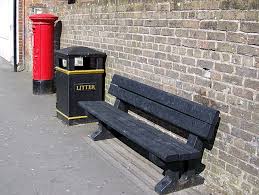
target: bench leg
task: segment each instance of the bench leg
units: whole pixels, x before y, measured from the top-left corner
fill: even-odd
[[[181,176],[180,181],[179,179],[179,184],[183,185],[184,184],[188,182],[194,178],[198,177],[200,173],[204,170],[205,167],[206,166],[201,163],[201,160],[191,160],[187,162],[188,168],[188,170],[184,172]],[[200,183],[199,181],[198,183]]]
[[[113,136],[102,123],[99,123],[98,128],[97,130],[90,135],[88,136],[94,141],[96,141],[108,139],[113,137]]]
[[[166,170],[168,171],[165,171],[165,177],[155,186],[155,190],[158,194],[163,195],[161,194],[166,194],[172,192],[176,186],[179,179],[179,172],[174,172],[170,170]]]

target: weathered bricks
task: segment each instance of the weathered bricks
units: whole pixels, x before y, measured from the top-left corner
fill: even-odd
[[[216,21],[201,21],[200,23],[200,27],[201,29],[205,29],[216,30],[217,28],[218,22]]]
[[[243,43],[243,44],[247,43],[247,35],[243,33],[236,33],[230,32],[226,34],[228,35],[227,36],[226,40],[230,42]]]
[[[213,68],[214,63],[212,61],[204,60],[198,60],[197,62],[197,66],[204,68],[211,69]]]
[[[243,77],[252,78],[256,78],[257,76],[257,71],[256,69],[252,69],[244,67],[236,67],[236,72],[235,74]]]
[[[238,22],[232,21],[219,21],[218,24],[218,30],[225,31],[237,31],[238,29]]]
[[[217,32],[213,31],[214,32],[207,32],[208,40],[214,40],[223,41],[227,38],[226,37],[225,33],[221,32]]]
[[[233,94],[239,97],[251,100],[253,100],[253,92],[246,89],[238,88],[239,87],[234,87],[233,90]]]
[[[171,20],[169,23],[169,27],[172,28],[190,28],[197,29],[199,26],[199,21],[197,20]]]
[[[248,35],[248,44],[250,45],[254,45],[259,46],[259,35]]]
[[[244,83],[244,86],[248,88],[253,89],[257,91],[259,91],[259,81],[257,80],[246,79]]]
[[[234,69],[234,67],[230,65],[227,64],[217,63],[215,65],[215,70],[222,72],[229,73],[233,73]]]
[[[236,51],[236,47],[238,47],[234,44],[229,43],[225,43],[219,42],[217,48],[218,51],[222,52],[226,52],[235,53]],[[244,48],[244,46],[240,46],[241,50],[240,48],[241,52],[243,52],[247,53]]]
[[[251,33],[259,33],[259,23],[251,22],[241,22],[240,30],[244,32]]]
[[[251,56],[259,56],[259,48],[257,47],[250,46],[244,45],[239,45],[237,48],[237,53],[240,54]]]

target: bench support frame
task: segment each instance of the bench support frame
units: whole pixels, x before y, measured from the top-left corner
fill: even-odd
[[[164,172],[165,176],[160,182],[156,184],[155,189],[156,192],[161,195],[164,194],[166,194],[172,192],[175,188],[177,184],[179,179],[179,174],[180,176],[179,172],[175,171],[168,170]]]
[[[129,109],[128,106],[125,104],[127,103],[125,103],[119,99],[117,97],[116,100],[114,104],[114,107],[119,109],[120,110],[126,112],[127,114]]]
[[[98,124],[98,129],[95,131],[90,135],[88,136],[94,141],[96,141],[108,139],[114,137],[107,129],[104,124],[103,125],[100,121]]]

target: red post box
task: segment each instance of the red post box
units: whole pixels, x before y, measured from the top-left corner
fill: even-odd
[[[49,14],[36,14],[29,17],[33,22],[32,26],[33,34],[33,94],[38,94],[36,95],[53,93],[53,83],[54,65],[53,67],[54,59],[54,23],[59,17]]]

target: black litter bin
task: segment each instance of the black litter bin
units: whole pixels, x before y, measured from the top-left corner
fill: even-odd
[[[78,101],[100,101],[104,100],[105,66],[106,54],[87,47],[70,47],[62,49],[55,51],[55,66],[56,74],[55,72],[56,95],[56,105],[57,117],[66,123],[66,124],[71,125],[82,123],[93,122],[95,119],[86,116],[84,112],[77,104]],[[81,63],[75,64],[75,58],[82,58]]]

